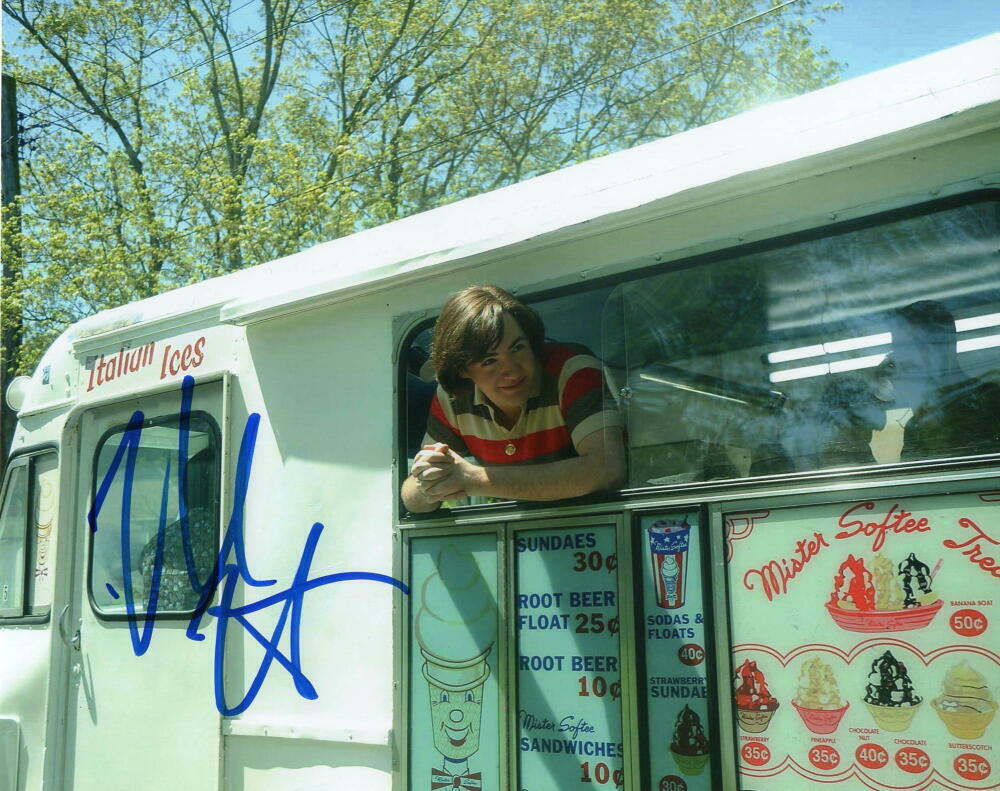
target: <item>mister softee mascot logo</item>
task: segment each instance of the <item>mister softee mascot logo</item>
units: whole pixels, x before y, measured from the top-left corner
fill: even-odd
[[[422,673],[428,686],[433,744],[442,759],[441,766],[432,768],[429,788],[482,791],[481,773],[470,771],[469,760],[480,748],[484,686],[491,672],[488,661],[496,636],[496,604],[472,556],[450,543],[442,548],[436,558],[436,571],[427,578],[421,589],[415,624],[415,635],[423,658]]]

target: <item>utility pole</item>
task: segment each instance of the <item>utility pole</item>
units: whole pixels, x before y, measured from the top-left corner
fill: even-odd
[[[20,347],[23,335],[23,322],[19,312],[12,313],[9,297],[12,285],[21,276],[22,266],[20,245],[7,239],[7,254],[2,262],[2,273],[0,277],[0,471],[5,471],[17,418],[6,402],[6,390],[10,381],[16,374],[14,354]],[[20,225],[19,209],[15,201],[20,192],[19,163],[19,120],[16,97],[16,82],[9,74],[2,74],[2,103],[0,107],[0,120],[2,127],[2,191],[3,220],[13,217],[19,231]]]

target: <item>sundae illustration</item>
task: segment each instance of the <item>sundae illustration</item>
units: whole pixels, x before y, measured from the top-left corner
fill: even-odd
[[[873,661],[869,675],[865,695],[863,699],[878,727],[883,730],[896,732],[906,730],[910,725],[923,699],[915,693],[912,682],[903,663],[896,659],[888,650]]]
[[[875,592],[874,609],[878,611],[895,611],[903,609],[903,592],[900,586],[895,584],[896,571],[891,560],[879,552],[872,557],[872,580]]]
[[[862,632],[904,631],[926,627],[941,608],[943,602],[931,588],[932,574],[927,565],[911,553],[896,567],[886,555],[875,554],[867,566],[863,558],[850,555],[839,567],[834,579],[834,587],[826,608],[837,625],[846,630]]]
[[[850,704],[841,699],[837,683],[830,666],[818,658],[812,658],[803,663],[800,673],[796,696],[791,702],[806,726],[812,732],[818,734],[829,734],[835,732]]]
[[[994,717],[998,707],[991,690],[983,676],[965,662],[961,662],[950,669],[943,680],[943,694],[930,703],[953,736],[963,739],[978,739],[983,736],[987,727]]]
[[[930,605],[939,599],[933,592],[930,585],[931,576],[929,567],[916,558],[914,553],[910,553],[906,559],[899,564],[898,568],[904,592],[904,598],[903,607],[908,608]],[[915,585],[919,592],[915,591]]]
[[[709,759],[710,748],[699,718],[698,714],[685,705],[683,709],[679,712],[675,723],[673,737],[670,748],[679,770],[683,774],[691,776],[700,774],[704,769]]]
[[[482,787],[481,773],[469,771],[469,758],[479,750],[480,742],[484,685],[491,671],[487,660],[496,638],[496,611],[495,602],[471,555],[450,544],[443,547],[436,558],[436,573],[430,575],[422,586],[414,626],[414,635],[424,661],[422,672],[428,686],[433,744],[442,757],[441,768],[432,768],[430,789],[463,789],[479,791]]]
[[[741,729],[749,733],[759,733],[765,731],[780,703],[770,694],[763,674],[757,667],[756,663],[748,659],[735,672],[735,701],[738,723]]]

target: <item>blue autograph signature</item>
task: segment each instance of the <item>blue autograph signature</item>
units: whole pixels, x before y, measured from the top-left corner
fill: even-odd
[[[244,535],[245,505],[260,417],[256,412],[246,420],[235,474],[233,506],[214,569],[203,582],[198,576],[191,539],[187,503],[187,458],[194,379],[188,375],[183,380],[178,432],[178,518],[189,583],[200,599],[186,630],[187,638],[198,642],[206,638],[199,630],[205,613],[218,619],[215,639],[214,682],[216,706],[223,716],[236,716],[251,706],[275,660],[291,677],[298,693],[306,699],[318,699],[318,693],[302,669],[300,649],[301,622],[306,592],[322,586],[352,580],[367,580],[392,585],[409,594],[407,586],[393,577],[369,572],[345,572],[309,578],[310,567],[324,526],[317,522],[310,528],[292,585],[288,589],[236,608],[232,603],[239,583],[258,588],[273,586],[277,580],[257,579],[251,574],[247,562]],[[132,490],[144,415],[138,410],[131,417],[106,474],[100,484],[87,518],[91,531],[97,531],[99,517],[111,487],[124,461],[120,531],[123,593],[133,651],[139,657],[149,649],[154,631],[163,562],[168,500],[171,473],[169,462],[164,476],[149,595],[145,612],[140,616],[136,614],[131,557],[130,521]],[[237,705],[229,706],[223,684],[226,637],[231,621],[235,621],[264,648],[264,656],[252,682]],[[252,625],[247,616],[280,605],[280,614],[269,638]],[[279,648],[286,626],[289,630],[289,654]],[[221,591],[217,605],[209,606],[217,591]],[[120,594],[109,584],[109,592],[116,600]]]

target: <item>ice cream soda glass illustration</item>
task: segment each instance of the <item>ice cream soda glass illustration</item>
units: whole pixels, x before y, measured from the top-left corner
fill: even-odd
[[[800,673],[796,697],[791,702],[806,726],[812,732],[818,734],[830,734],[837,730],[841,720],[849,707],[849,703],[841,699],[837,683],[830,666],[816,656],[803,663]]]
[[[429,575],[421,589],[419,605],[414,625],[414,633],[424,661],[421,672],[427,683],[430,703],[430,722],[434,747],[443,759],[440,767],[431,770],[430,789],[462,789],[477,791],[483,788],[481,773],[470,771],[469,760],[480,748],[484,686],[491,672],[488,660],[496,637],[496,607],[495,602],[471,555],[450,544],[442,548],[436,559],[436,573]]]
[[[905,631],[927,627],[944,604],[932,588],[932,571],[912,553],[895,567],[889,557],[876,553],[870,561],[870,569],[863,558],[850,555],[839,567],[834,579],[834,586],[826,608],[837,625],[846,630],[860,632],[882,632]]]
[[[710,746],[697,713],[685,705],[676,718],[670,749],[680,773],[690,776],[701,774],[708,762],[710,755]]]
[[[683,606],[685,599],[685,591],[688,574],[688,551],[691,526],[684,520],[659,520],[648,528],[648,534],[653,575],[657,592],[657,604],[660,608],[673,609]]]
[[[779,705],[778,701],[770,694],[764,675],[757,667],[756,663],[748,659],[735,672],[735,702],[739,727],[749,733],[759,733],[766,730]]]
[[[994,700],[992,692],[984,677],[966,662],[962,662],[950,668],[943,681],[943,694],[930,703],[953,736],[960,739],[976,740],[983,737],[998,708],[998,703]]]
[[[865,694],[863,699],[878,727],[883,730],[897,732],[906,730],[910,725],[923,699],[915,693],[912,682],[904,664],[895,658],[891,651],[886,651],[872,662]]]

